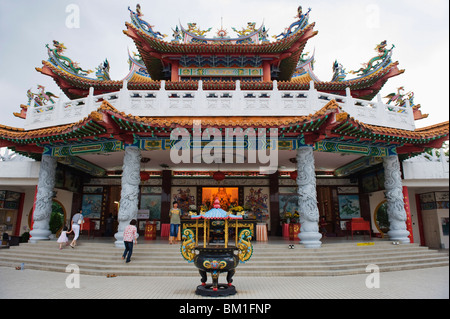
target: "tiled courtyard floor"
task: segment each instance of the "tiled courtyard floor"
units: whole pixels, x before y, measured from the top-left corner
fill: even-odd
[[[366,288],[366,280],[370,273],[361,275],[317,277],[241,277],[236,273],[233,283],[238,291],[236,295],[222,298],[227,300],[246,299],[395,299],[449,299],[449,267],[437,267],[433,268],[379,273],[379,288]],[[212,299],[208,297],[200,297],[195,294],[195,287],[200,284],[200,277],[163,277],[141,276],[119,276],[112,278],[84,275],[80,275],[80,288],[67,288],[66,281],[72,273],[52,272],[27,269],[17,271],[13,268],[0,267],[0,299],[94,299],[112,299],[116,298],[129,299]]]

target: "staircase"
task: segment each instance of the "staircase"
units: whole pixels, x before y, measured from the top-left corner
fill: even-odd
[[[255,242],[253,256],[247,263],[238,265],[235,276],[331,276],[361,274],[368,273],[365,268],[370,264],[376,264],[381,272],[448,266],[449,262],[448,253],[444,253],[414,244],[402,245],[393,245],[387,241],[376,241],[374,245],[358,246],[356,242],[330,243],[324,243],[320,249],[307,249],[297,243],[294,249],[288,249],[288,245]],[[82,274],[105,276],[109,274],[137,276],[198,276],[198,272],[193,263],[186,262],[180,254],[179,245],[169,245],[165,242],[149,242],[138,244],[134,249],[131,263],[126,264],[121,258],[123,250],[115,247],[112,241],[100,242],[82,240],[75,250],[69,247],[59,250],[59,245],[54,241],[39,242],[35,244],[27,243],[5,249],[0,249],[0,267],[16,267],[23,263],[26,269],[31,269],[64,272],[69,264],[77,264]]]

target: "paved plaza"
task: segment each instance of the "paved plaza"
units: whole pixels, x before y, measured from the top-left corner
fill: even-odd
[[[366,280],[370,274],[343,276],[311,277],[241,277],[237,271],[233,283],[239,293],[233,296],[220,298],[227,300],[250,299],[449,299],[449,266],[432,268],[379,273],[379,288],[366,288]],[[196,296],[195,291],[196,286],[200,284],[200,277],[164,277],[142,276],[119,276],[111,278],[86,275],[80,275],[79,282],[79,288],[67,288],[66,280],[73,273],[52,272],[28,269],[18,270],[12,268],[0,267],[0,299],[97,299],[198,299],[208,300],[212,298]]]

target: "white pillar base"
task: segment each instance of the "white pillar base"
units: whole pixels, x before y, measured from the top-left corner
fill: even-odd
[[[300,239],[300,244],[301,244],[306,248],[320,248],[322,244],[323,243],[319,240],[322,238],[322,234],[318,232],[302,232],[298,234],[298,238]]]
[[[50,230],[34,229],[30,231],[30,235],[31,237],[29,241],[31,242],[29,243],[35,243],[39,241],[50,240],[49,236],[51,235],[51,231]]]
[[[390,240],[393,241],[397,241],[401,243],[402,244],[410,244],[410,239],[408,236],[410,235],[409,231],[405,230],[391,230],[386,234],[388,235]]]

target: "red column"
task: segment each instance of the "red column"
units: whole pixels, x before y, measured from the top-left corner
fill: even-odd
[[[17,216],[15,230],[13,235],[16,236],[20,236],[20,229],[23,212],[24,201],[25,197],[25,193],[21,193],[20,199]]]
[[[270,65],[268,61],[263,61],[263,82],[270,82],[271,80],[271,76]]]
[[[411,213],[409,200],[408,189],[405,185],[404,187],[403,185],[402,190],[404,198],[404,205],[406,213],[407,219],[406,221],[407,229],[410,233],[410,235],[408,236],[410,239],[410,243],[414,243],[413,233],[412,226]]]
[[[415,196],[416,202],[416,207],[418,223],[420,240],[420,244],[421,246],[425,246],[425,239],[423,226],[422,215],[421,203],[420,199],[420,195],[416,194]]]
[[[179,74],[178,76],[179,65],[178,61],[174,61],[172,62],[171,75],[171,80],[172,82],[176,82],[179,81]]]

